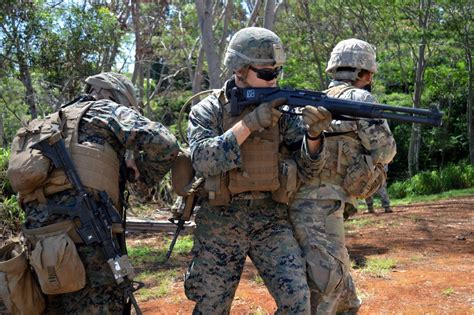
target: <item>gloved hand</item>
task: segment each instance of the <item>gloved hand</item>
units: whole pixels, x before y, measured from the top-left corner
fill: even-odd
[[[318,106],[318,107],[309,106],[305,106],[302,111],[303,120],[307,126],[307,134],[312,138],[316,138],[325,130],[330,126],[332,119],[332,115],[326,108]]]
[[[263,103],[259,105],[251,112],[244,116],[243,121],[248,128],[252,132],[275,125],[278,121],[281,115],[280,111],[274,108],[282,105],[286,103],[286,98],[279,98],[267,103]]]

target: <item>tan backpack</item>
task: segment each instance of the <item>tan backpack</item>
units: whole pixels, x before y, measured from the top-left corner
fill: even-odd
[[[35,119],[18,130],[13,140],[11,150],[7,174],[13,189],[22,195],[26,195],[31,193],[44,184],[48,177],[48,174],[51,168],[51,161],[38,150],[30,148],[31,146],[49,137],[54,133],[62,129],[63,124],[58,111],[42,119]]]

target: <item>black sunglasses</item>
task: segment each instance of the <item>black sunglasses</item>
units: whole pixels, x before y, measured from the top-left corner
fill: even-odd
[[[274,69],[258,69],[250,65],[249,68],[249,69],[253,71],[257,74],[257,78],[267,81],[270,81],[278,77],[282,70],[282,68],[281,66]]]

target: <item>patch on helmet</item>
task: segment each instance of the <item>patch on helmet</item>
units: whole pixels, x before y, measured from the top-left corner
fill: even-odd
[[[286,59],[284,50],[281,44],[273,44],[273,53],[275,64],[276,67],[281,66],[285,63],[285,59]]]

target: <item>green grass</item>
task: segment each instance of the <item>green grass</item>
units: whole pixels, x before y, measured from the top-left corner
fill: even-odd
[[[262,284],[264,283],[262,277],[261,279],[260,275],[256,274],[253,280],[256,284]]]
[[[173,252],[173,254],[184,255],[188,254],[192,250],[193,244],[193,239],[192,235],[183,235],[185,236],[180,235],[177,240],[174,247]],[[169,246],[171,242],[171,237],[168,243],[167,248]]]
[[[470,196],[474,195],[474,187],[472,188],[462,189],[456,190],[452,190],[444,192],[437,194],[418,196],[408,197],[401,199],[391,199],[391,204],[395,206],[398,205],[404,205],[413,203],[428,202],[459,197]]]
[[[251,315],[267,315],[268,313],[263,309],[259,307],[256,310],[252,311]]]
[[[375,222],[372,218],[358,218],[356,219],[352,219],[345,221],[345,229],[347,230],[351,230],[358,229],[364,227],[370,226],[376,224],[376,220]]]
[[[452,287],[448,287],[450,288],[447,288],[444,290],[442,292],[443,295],[448,297],[454,294],[455,292],[453,288]]]
[[[182,277],[181,273],[180,268],[176,268],[172,269],[159,271],[146,271],[142,272],[133,279],[145,283],[146,287],[141,289],[137,291],[137,297],[142,301],[144,301],[159,298],[165,296],[169,294],[171,289],[171,285],[176,282],[179,277]]]
[[[424,260],[424,256],[420,254],[418,254],[416,255],[410,256],[410,261],[415,262],[419,262],[423,260]]]
[[[131,260],[132,260],[132,264],[137,266],[142,265],[146,265],[151,264],[157,262],[164,262],[167,249],[165,248],[153,248],[149,246],[135,246],[128,249],[128,254]]]
[[[147,265],[155,263],[162,263],[166,261],[166,254],[168,250],[169,246],[171,242],[171,238],[167,238],[166,246],[159,248],[147,246],[133,246],[128,249],[128,254],[131,259],[133,264],[138,266],[143,265]],[[193,246],[193,240],[192,236],[186,235],[188,236],[179,236],[175,244],[171,257],[178,255],[187,255],[191,250]]]
[[[389,258],[368,257],[366,264],[362,269],[362,271],[376,277],[384,278],[390,271],[392,269],[396,267],[396,260]]]

